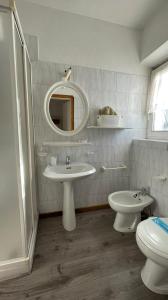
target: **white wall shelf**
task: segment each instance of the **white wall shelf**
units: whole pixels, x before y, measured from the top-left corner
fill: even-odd
[[[109,127],[101,126],[87,126],[87,129],[133,129],[130,127],[122,127],[124,126],[113,127],[107,126]]]
[[[66,142],[62,141],[58,142],[43,142],[43,146],[50,146],[63,147],[61,146],[65,147],[69,147],[70,146],[75,147],[87,145],[91,145],[92,144],[87,142],[81,141],[81,142],[79,141],[75,142],[71,141],[67,142],[66,140]]]

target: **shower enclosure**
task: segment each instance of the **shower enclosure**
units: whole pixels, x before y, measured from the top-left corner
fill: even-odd
[[[35,165],[34,156],[33,120],[32,111],[31,70],[31,65],[26,45],[17,13],[14,2],[9,0],[0,0],[0,280],[17,276],[30,271],[32,263],[33,253],[35,243],[38,215],[36,201]]]

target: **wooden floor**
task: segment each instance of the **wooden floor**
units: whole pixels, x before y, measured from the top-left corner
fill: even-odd
[[[67,232],[63,230],[61,222],[61,217],[52,217],[44,219],[40,219],[33,269],[31,274],[20,278],[0,283],[0,299],[9,300],[22,300],[27,299],[46,300],[50,299],[63,300],[152,300],[168,299],[168,296],[161,296],[153,293],[144,287],[140,277],[140,271],[144,263],[145,259],[137,247],[134,234],[129,234],[125,235],[115,232],[112,227],[113,222],[112,211],[109,209],[98,211],[85,213],[77,215],[77,222],[78,226],[76,230],[72,232]]]

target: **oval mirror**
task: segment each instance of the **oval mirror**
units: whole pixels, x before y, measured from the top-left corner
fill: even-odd
[[[45,115],[48,123],[53,130],[58,133],[65,136],[71,136],[76,134],[80,132],[85,126],[87,122],[89,115],[89,106],[88,101],[86,96],[79,86],[72,82],[68,81],[60,81],[62,82],[55,83],[48,91],[45,97],[44,108]]]

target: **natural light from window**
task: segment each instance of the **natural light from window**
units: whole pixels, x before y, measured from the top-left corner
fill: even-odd
[[[168,131],[168,66],[155,73],[155,75],[153,79],[152,88],[151,107],[151,111],[153,114],[153,131]]]

